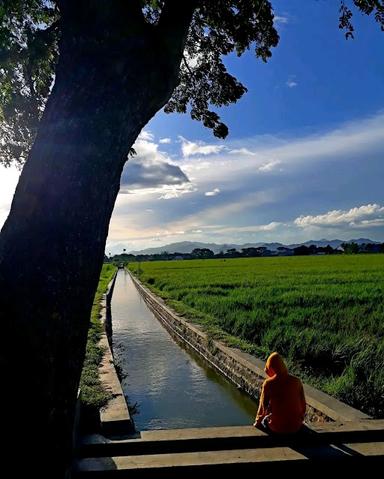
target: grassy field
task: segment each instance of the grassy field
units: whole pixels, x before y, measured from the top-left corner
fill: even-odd
[[[91,319],[88,337],[86,352],[80,384],[81,390],[82,403],[87,407],[97,410],[104,405],[111,398],[110,393],[103,389],[99,376],[99,368],[104,352],[98,345],[103,328],[99,318],[100,312],[100,303],[102,296],[106,291],[109,283],[112,279],[117,267],[111,264],[104,264],[101,273],[97,290],[94,299],[91,315]]]
[[[130,263],[129,267],[146,284],[176,310],[187,318],[203,325],[209,333],[262,358],[266,358],[269,353],[276,350],[283,354],[293,371],[305,381],[376,417],[384,417],[384,255],[355,255],[206,260]]]

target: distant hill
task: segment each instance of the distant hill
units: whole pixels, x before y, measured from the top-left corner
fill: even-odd
[[[143,250],[137,251],[130,251],[130,253],[135,255],[140,254],[158,254],[166,251],[169,253],[189,253],[193,251],[193,249],[200,248],[207,248],[211,250],[215,253],[219,253],[221,251],[226,251],[232,248],[238,248],[241,246],[234,244],[221,244],[197,242],[185,241],[183,242],[178,242],[165,245],[159,247],[149,248]]]
[[[302,243],[288,245],[289,248],[294,248],[302,245],[309,246],[314,245],[318,247],[325,247],[329,244],[334,249],[339,247],[343,243],[349,243],[354,242],[360,245],[365,243],[366,244],[376,244],[380,243],[366,238],[361,238],[357,239],[343,240],[337,239],[329,240],[325,239],[317,240],[312,240]]]
[[[256,247],[265,247],[272,251],[276,251],[280,247],[286,247],[292,249],[302,245],[308,246],[313,245],[320,247],[324,247],[329,245],[333,248],[338,248],[343,243],[347,243],[354,242],[360,245],[364,243],[369,244],[378,244],[379,242],[364,238],[358,238],[360,239],[343,240],[337,239],[329,240],[325,239],[317,240],[312,240],[301,243],[286,245],[277,242],[267,243],[260,242],[258,243],[246,243],[241,245],[237,244],[221,244],[185,241],[173,243],[157,247],[144,249],[139,251],[130,251],[129,253],[136,255],[141,254],[149,255],[152,254],[159,254],[165,251],[169,253],[190,253],[197,248],[207,248],[211,250],[216,254],[222,251],[224,252],[230,249],[235,249],[240,250],[244,248]]]

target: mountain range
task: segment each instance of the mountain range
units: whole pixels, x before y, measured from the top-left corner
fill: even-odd
[[[364,243],[369,244],[378,244],[379,242],[364,238],[357,238],[359,239],[343,240],[338,239],[328,240],[329,239],[312,240],[301,243],[287,245],[277,242],[268,243],[262,242],[257,243],[233,244],[223,244],[209,243],[186,241],[173,243],[157,247],[149,248],[138,251],[131,251],[128,253],[136,255],[143,254],[147,255],[154,254],[159,254],[165,251],[169,253],[190,253],[197,248],[207,248],[211,250],[216,254],[220,252],[224,252],[230,249],[240,250],[244,248],[256,247],[265,247],[272,251],[276,251],[280,247],[284,247],[292,249],[302,245],[309,246],[314,245],[318,247],[325,247],[328,245],[335,249],[339,247],[343,243],[347,243],[354,242],[360,245]]]

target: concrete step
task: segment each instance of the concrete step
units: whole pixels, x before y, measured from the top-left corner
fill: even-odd
[[[291,437],[274,437],[250,426],[205,428],[145,431],[132,438],[117,440],[110,440],[104,437],[95,435],[84,437],[78,452],[79,457],[91,457],[158,454],[238,449],[265,448],[272,447],[334,444],[338,444],[358,442],[363,443],[384,441],[384,420],[376,421],[371,420],[355,423],[350,422],[343,424],[327,424],[316,426],[306,429],[304,433]]]
[[[108,479],[117,477],[135,479],[149,478],[158,479],[185,478],[194,477],[198,474],[222,474],[250,472],[282,472],[312,470],[329,472],[329,468],[339,464],[343,466],[343,470],[366,470],[368,463],[375,464],[383,463],[384,455],[384,442],[378,443],[360,443],[346,444],[341,447],[329,446],[311,447],[307,446],[295,447],[277,447],[233,450],[215,451],[205,451],[170,454],[158,454],[123,456],[96,458],[85,458],[78,461],[74,475],[76,479],[91,477]]]

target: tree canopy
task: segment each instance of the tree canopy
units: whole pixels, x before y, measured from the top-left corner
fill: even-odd
[[[222,58],[231,53],[241,56],[248,50],[252,49],[257,57],[266,62],[271,55],[272,48],[277,46],[279,37],[274,25],[274,10],[270,0],[218,0],[214,2],[201,0],[186,0],[182,2],[175,0],[118,0],[108,2],[81,0],[1,0],[0,6],[0,162],[8,166],[12,163],[23,164],[33,143],[40,119],[55,78],[55,68],[59,52],[60,36],[64,28],[84,28],[84,35],[90,24],[101,42],[108,35],[114,34],[125,35],[132,34],[132,29],[146,29],[149,34],[162,36],[165,24],[172,22],[176,26],[184,10],[194,9],[179,70],[179,83],[165,108],[165,112],[189,113],[192,118],[201,122],[219,138],[225,138],[229,129],[221,120],[214,108],[235,102],[247,91],[246,86],[227,71]],[[374,16],[380,27],[384,31],[384,0],[341,0],[339,27],[345,30],[346,38],[353,37],[354,30],[352,22],[353,7],[365,14]],[[110,10],[119,10],[120,25],[116,25],[116,17],[109,14]],[[128,17],[135,19],[125,30],[122,26]]]

